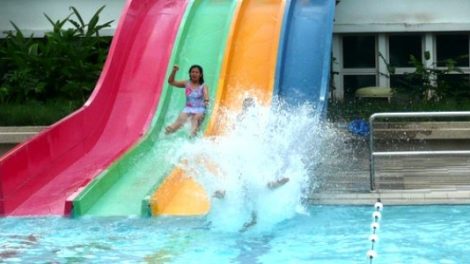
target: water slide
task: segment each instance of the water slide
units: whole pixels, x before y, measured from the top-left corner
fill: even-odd
[[[93,215],[105,216],[126,215],[148,215],[147,196],[164,178],[172,168],[171,161],[172,152],[180,143],[188,141],[188,131],[184,128],[174,134],[167,136],[163,134],[163,128],[175,120],[177,116],[183,108],[185,99],[184,90],[165,85],[160,103],[149,133],[125,155],[116,161],[73,200],[73,212],[74,216]],[[173,64],[179,64],[180,70],[176,76],[177,80],[188,79],[188,70],[191,64],[200,64],[204,69],[204,79],[209,88],[210,98],[214,101],[227,38],[234,12],[238,5],[239,1],[233,0],[194,0],[189,3],[183,18],[173,50],[169,70]]]
[[[312,104],[320,111],[325,112],[327,105],[329,85],[329,79],[331,55],[333,23],[335,6],[335,1],[329,0],[294,0],[288,2],[283,25],[279,55],[279,60],[277,66],[275,93],[291,104],[296,104],[308,102]]]
[[[242,95],[246,93],[256,96],[260,103],[269,105],[272,99],[280,33],[285,4],[282,0],[263,1],[257,0],[246,0],[241,2],[240,8],[235,16],[227,46],[228,50],[225,55],[223,68],[221,74],[214,111],[205,134],[209,136],[219,135],[223,133],[224,127],[222,114],[218,110],[222,108],[240,112],[243,100]],[[184,170],[176,168],[169,175],[160,187],[152,194],[149,202],[152,215],[201,215],[207,213],[210,207],[207,195],[202,187],[197,182],[186,176]]]
[[[275,78],[274,93],[292,104],[308,102],[314,105],[320,111],[325,112],[328,94],[333,23],[335,3],[329,0],[294,0],[286,2],[279,47],[279,53],[276,57],[275,47],[278,41],[278,27],[281,20],[282,4],[273,0],[269,3],[262,1],[244,2],[233,28],[225,63],[220,82],[217,97],[217,105],[206,133],[208,135],[216,135],[221,133],[221,128],[218,124],[217,108],[224,107],[239,110],[243,99],[239,96],[254,86],[260,100],[268,104],[272,95],[273,80]],[[152,196],[150,202],[152,215],[198,215],[205,214],[210,208],[209,200],[202,186],[186,176],[182,169],[175,169],[163,184]],[[274,77],[273,68],[276,68],[276,76]]]
[[[36,215],[61,215],[70,213],[70,204],[65,201],[107,167],[114,160],[122,154],[148,130],[160,97],[172,48],[178,27],[187,2],[180,0],[149,1],[143,0],[130,0],[126,4],[113,40],[108,57],[101,75],[92,95],[82,108],[47,129],[32,139],[9,152],[0,158],[0,215],[7,216]]]
[[[163,1],[152,4],[135,0],[127,4],[110,51],[110,55],[93,95],[83,108],[9,153],[0,159],[0,215],[68,214],[73,204],[75,214],[110,215],[148,214],[149,204],[152,214],[171,214],[184,215],[205,214],[209,209],[209,203],[202,187],[195,182],[184,178],[184,172],[172,168],[166,157],[170,149],[181,142],[186,135],[181,133],[170,137],[161,137],[162,126],[174,120],[185,97],[167,86],[161,90],[174,37],[186,2],[181,0]],[[295,103],[307,101],[314,103],[322,110],[326,107],[334,3],[330,1],[287,1],[280,42],[272,40],[278,40],[284,6],[283,1],[239,1],[195,0],[190,3],[170,64],[179,63],[182,70],[176,79],[185,78],[186,70],[192,62],[204,65],[212,99],[218,86],[214,109],[215,114],[210,121],[205,135],[216,135],[222,133],[217,109],[225,107],[239,111],[243,98],[239,97],[248,89],[268,105],[274,92]],[[125,155],[117,159],[148,127],[150,122],[151,132]],[[235,5],[236,9],[226,51],[224,41]],[[162,96],[156,116],[150,121],[161,92]],[[207,30],[208,22],[206,18],[219,28]],[[102,172],[92,184],[84,188],[92,178]],[[226,55],[221,66],[224,50]],[[112,167],[105,168],[114,160]],[[85,190],[75,199],[81,189]],[[274,69],[278,58],[275,76]],[[153,192],[158,185],[158,192]]]

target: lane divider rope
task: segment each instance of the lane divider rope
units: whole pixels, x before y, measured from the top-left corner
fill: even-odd
[[[379,223],[382,217],[381,211],[383,210],[383,205],[380,198],[378,198],[376,203],[374,205],[374,211],[372,215],[373,220],[371,226],[371,236],[370,234],[369,239],[371,242],[371,247],[369,251],[368,249],[367,256],[372,264],[373,260],[373,259],[377,257],[377,252],[375,248],[375,245],[379,238],[377,233],[380,226],[380,224]]]

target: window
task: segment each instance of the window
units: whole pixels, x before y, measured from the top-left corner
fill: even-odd
[[[354,99],[355,97],[355,91],[359,88],[363,87],[376,86],[376,75],[345,75],[344,78],[344,95],[345,99],[350,100]]]
[[[373,86],[388,86],[394,88],[419,89],[423,87],[423,81],[428,82],[432,85],[439,85],[438,92],[449,92],[449,98],[470,98],[470,34],[458,32],[435,33],[411,32],[397,33],[362,34],[354,35],[336,35],[336,41],[333,55],[337,58],[341,58],[338,65],[339,78],[335,78],[339,92],[343,92],[342,97],[347,100],[353,99],[358,88]],[[423,76],[414,73],[416,69],[414,65],[409,62],[411,56],[423,61],[424,67],[436,67],[444,71],[446,64],[446,60],[453,59],[459,69],[447,75],[436,80],[436,76],[432,76],[427,80],[422,80]],[[380,62],[379,51],[384,57],[386,62],[390,63],[396,71],[390,75],[385,64]],[[430,52],[430,60],[424,61],[424,52]]]
[[[344,68],[376,68],[375,36],[344,36],[343,39]]]
[[[437,64],[437,65],[441,67],[446,67],[446,60],[451,59],[456,61],[458,63],[456,65],[460,67],[469,67],[469,38],[467,34],[443,34],[439,35],[436,35]]]
[[[359,35],[357,36],[343,36],[342,42],[343,58],[343,67],[342,71],[343,77],[343,83],[344,99],[349,100],[354,99],[356,90],[361,87],[376,86],[377,80],[377,74],[376,63],[377,59],[376,46],[376,35]]]
[[[390,65],[397,67],[414,67],[410,62],[411,60],[411,56],[414,56],[416,59],[421,60],[422,54],[422,39],[421,35],[393,35],[389,37]]]
[[[438,81],[443,83],[438,84],[441,89],[445,89],[448,97],[451,98],[470,98],[470,72],[469,65],[470,67],[469,58],[469,34],[436,34],[436,47],[437,67],[447,67],[447,60],[453,60],[456,62],[456,66],[459,67],[462,73],[451,72],[445,76],[440,76]]]
[[[389,43],[389,53],[390,57],[389,60],[391,65],[395,67],[395,74],[390,76],[390,87],[394,88],[415,89],[420,86],[422,86],[422,80],[417,75],[408,75],[405,73],[411,73],[415,71],[414,65],[411,62],[411,56],[414,56],[418,60],[422,60],[423,45],[422,40],[422,36],[418,34],[408,34],[404,35],[391,35],[388,37]]]

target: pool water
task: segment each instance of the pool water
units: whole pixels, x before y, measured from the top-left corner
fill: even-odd
[[[254,227],[243,232],[214,229],[208,218],[126,218],[120,217],[71,219],[58,217],[20,218],[0,218],[0,262],[11,263],[209,263],[369,263],[366,253],[372,247],[369,239],[373,207],[354,206],[310,206],[305,214],[300,214],[275,225],[269,230],[260,230]],[[379,255],[371,263],[465,263],[470,257],[470,206],[385,206],[378,233],[379,239],[375,247]]]
[[[181,166],[204,187],[208,194],[222,189],[228,194],[222,199],[212,199],[210,213],[207,217],[189,218],[162,217],[158,218],[124,217],[85,217],[74,219],[55,217],[21,218],[0,218],[0,262],[16,263],[248,263],[370,263],[366,255],[371,246],[370,240],[373,206],[312,206],[305,208],[302,201],[308,200],[309,194],[317,188],[317,180],[322,171],[317,169],[319,164],[332,160],[338,163],[338,168],[346,169],[350,161],[339,158],[346,144],[337,130],[325,123],[321,122],[317,111],[309,105],[302,105],[295,108],[273,101],[273,107],[263,107],[259,103],[242,114],[227,112],[228,124],[237,124],[220,136],[199,138],[186,142],[168,153],[170,164]],[[470,257],[470,206],[389,206],[385,205],[381,226],[378,232],[379,240],[375,246],[378,255],[372,263],[466,263]],[[274,190],[267,188],[268,183],[285,177],[289,179],[288,183]],[[243,224],[249,222],[252,212],[256,213],[257,224],[242,232]],[[207,168],[205,160],[210,162],[212,169]]]

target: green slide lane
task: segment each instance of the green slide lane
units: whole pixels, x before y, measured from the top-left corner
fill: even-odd
[[[184,89],[174,88],[165,83],[161,100],[158,107],[157,113],[152,121],[150,132],[146,135],[142,141],[114,163],[82,191],[78,197],[73,201],[73,216],[92,215],[102,216],[133,215],[149,215],[148,205],[144,200],[173,168],[172,163],[177,160],[172,153],[184,142],[188,139],[189,132],[187,127],[169,136],[164,135],[163,128],[174,121],[184,107],[185,96]],[[193,64],[200,64],[204,69],[204,79],[209,88],[210,97],[212,102],[215,96],[228,34],[233,14],[237,4],[237,0],[194,0],[189,4],[180,28],[173,51],[168,71],[168,76],[173,64],[179,64],[180,70],[176,76],[177,80],[188,79],[188,69]],[[203,129],[208,125],[204,122]]]

